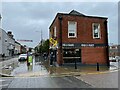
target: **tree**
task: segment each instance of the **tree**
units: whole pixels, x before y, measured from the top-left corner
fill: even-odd
[[[34,49],[36,54],[38,51],[38,47],[35,47]]]
[[[46,52],[47,54],[49,51],[49,39],[45,40],[39,47],[39,51],[42,53]]]

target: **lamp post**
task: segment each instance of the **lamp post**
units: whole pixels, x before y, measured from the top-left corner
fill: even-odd
[[[40,33],[40,39],[39,46],[42,46],[42,28],[41,31],[35,31],[38,32]],[[40,52],[41,53],[42,53],[41,49]]]

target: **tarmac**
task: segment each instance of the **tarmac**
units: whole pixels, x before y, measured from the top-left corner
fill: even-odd
[[[79,66],[79,64],[77,64],[77,69],[75,69],[74,64],[70,66],[65,65],[63,66],[59,66],[61,67],[57,66],[57,68],[55,65],[51,66],[49,66],[49,62],[45,60],[43,64],[43,60],[41,63],[37,62],[34,62],[33,65],[33,69],[29,70],[28,71],[28,66],[27,68],[26,63],[21,63],[20,66],[14,69],[10,76],[11,76],[11,77],[9,77],[9,75],[1,74],[2,75],[5,77],[7,76],[9,78],[13,77],[16,78],[24,78],[19,80],[23,80],[25,78],[35,78],[39,77],[48,78],[63,78],[69,76],[67,77],[71,77],[71,76],[75,78],[83,81],[84,82],[97,88],[117,88],[118,86],[118,72],[120,68],[119,67],[119,62],[115,62],[111,63],[113,62],[109,63],[111,64],[110,68],[104,66],[100,66],[99,70],[98,72],[96,66]],[[14,63],[17,59],[18,58],[16,58],[12,59]],[[10,61],[10,60],[7,61],[3,63],[5,64],[6,62],[10,62]],[[35,80],[37,80],[36,78]]]

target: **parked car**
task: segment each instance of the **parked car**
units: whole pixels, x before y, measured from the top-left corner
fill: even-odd
[[[26,61],[27,59],[27,54],[20,54],[18,60],[19,61]]]
[[[117,56],[115,57],[117,62],[120,62],[120,56]]]

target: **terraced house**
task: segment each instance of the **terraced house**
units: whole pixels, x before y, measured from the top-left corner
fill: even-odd
[[[56,59],[55,59],[59,65],[66,63],[73,63],[76,61],[82,64],[94,64],[98,63],[104,65],[109,65],[109,59],[108,46],[108,42],[107,23],[107,19],[109,18],[104,17],[92,16],[88,16],[78,12],[74,10],[73,10],[69,13],[57,13],[56,17],[55,18],[51,24],[49,28],[49,36],[58,42],[57,46],[55,48],[54,45],[50,44],[50,52],[54,52],[54,54],[56,57]]]

